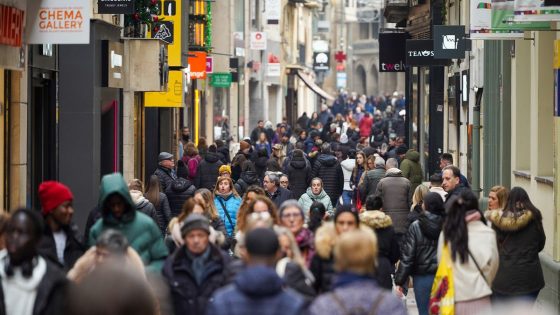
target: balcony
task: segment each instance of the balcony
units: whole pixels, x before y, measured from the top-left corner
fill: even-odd
[[[408,17],[409,9],[409,0],[386,0],[385,5],[385,10],[384,15],[387,22],[392,23],[398,23],[404,20]]]

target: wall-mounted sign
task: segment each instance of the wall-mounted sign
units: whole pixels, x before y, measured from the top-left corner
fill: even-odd
[[[281,11],[282,9],[281,4],[281,0],[265,0],[265,12],[267,23],[267,24],[272,25],[278,25],[281,17]]]
[[[102,14],[130,14],[134,13],[134,0],[97,0],[98,5],[98,9],[97,13]]]
[[[379,33],[379,72],[405,72],[406,50],[406,41],[410,36],[406,33]]]
[[[232,74],[230,73],[213,73],[210,77],[210,85],[214,87],[223,88],[228,88],[231,86],[232,80]]]
[[[190,69],[190,79],[206,79],[206,60],[207,54],[204,52],[194,51],[189,53],[188,58],[188,62]]]
[[[315,52],[313,55],[313,69],[317,71],[325,71],[329,70],[330,66],[330,56],[329,52]]]
[[[267,48],[267,40],[266,33],[264,32],[251,32],[250,35],[250,49],[253,50],[266,50]]]
[[[444,65],[448,65],[451,61],[447,59],[434,59],[434,52],[433,48],[434,40],[418,40],[406,39],[406,66],[425,66]]]
[[[104,68],[103,75],[103,86],[114,88],[124,88],[124,76],[123,78],[124,70],[123,64],[124,48],[124,44],[119,42],[107,41],[103,41],[104,52],[103,59],[105,70]]]
[[[185,41],[182,40],[187,21],[183,21],[183,0],[158,0],[158,4],[160,8],[158,17],[161,22],[157,31],[151,31],[150,37],[159,39],[168,43],[168,62],[170,66],[177,67],[186,67],[187,63],[186,53],[188,49]]]
[[[337,72],[336,80],[336,84],[338,89],[342,88],[346,88],[347,82],[347,74],[344,72]]]
[[[26,30],[27,34],[27,44],[88,44],[90,39],[91,0],[75,0],[71,1],[63,0],[43,0],[41,1],[28,1]]]
[[[169,83],[166,89],[162,92],[144,92],[144,107],[182,107],[183,80],[183,76],[182,71],[169,71]]]
[[[174,42],[174,25],[172,21],[163,21],[159,27],[158,31],[152,33],[152,38],[159,39],[169,44],[173,44]]]
[[[463,26],[434,25],[434,32],[433,36],[434,44],[434,58],[439,59],[465,59],[465,51],[470,49],[470,40],[466,38],[465,27]]]
[[[3,5],[0,5],[0,21],[2,21],[0,24],[0,44],[16,47],[21,47],[22,43],[22,39],[25,19],[24,18],[25,12],[17,8]]]
[[[537,21],[542,22],[556,21],[560,21],[560,2],[556,0],[514,0],[514,21],[517,22]]]
[[[213,73],[213,57],[206,57],[206,73],[209,74]]]

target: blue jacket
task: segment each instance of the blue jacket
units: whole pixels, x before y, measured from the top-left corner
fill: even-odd
[[[267,156],[270,156],[271,154],[271,147],[270,143],[266,142],[267,143],[262,143],[256,142],[254,146],[255,146],[255,152],[259,152],[260,150],[264,148],[267,152]]]
[[[225,224],[226,230],[229,236],[233,236],[235,230],[238,210],[241,203],[241,199],[233,194],[231,194],[225,199],[221,196],[217,195],[214,199],[214,203],[218,211],[220,217]],[[227,209],[231,222],[225,212]],[[225,205],[226,209],[223,208],[222,203]]]
[[[207,315],[253,315],[283,315],[302,314],[305,310],[305,304],[303,298],[298,294],[290,289],[283,289],[283,281],[276,273],[274,269],[263,266],[256,266],[247,268],[236,277],[233,283],[217,291],[214,295],[214,302],[208,305],[207,311]]]

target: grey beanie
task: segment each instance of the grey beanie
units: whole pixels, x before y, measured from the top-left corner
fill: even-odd
[[[203,230],[209,234],[210,234],[210,223],[208,219],[204,216],[200,214],[193,213],[188,216],[183,222],[181,228],[181,237],[185,237],[190,231],[198,229]]]

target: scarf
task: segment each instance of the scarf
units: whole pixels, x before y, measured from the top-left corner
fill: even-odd
[[[204,279],[203,278],[205,271],[205,266],[208,259],[210,255],[210,246],[208,245],[206,249],[202,254],[197,256],[192,254],[189,250],[185,248],[186,253],[190,260],[192,261],[191,266],[197,285],[201,285]]]

